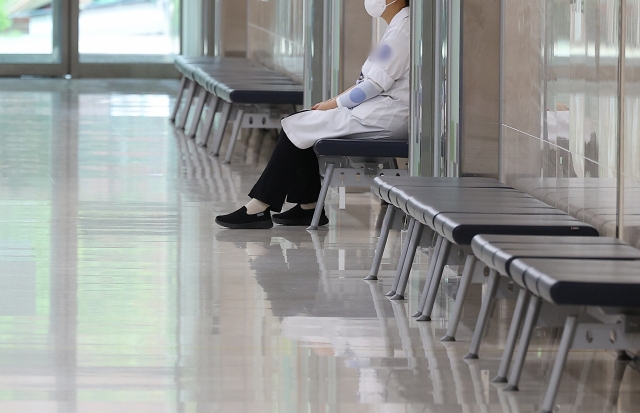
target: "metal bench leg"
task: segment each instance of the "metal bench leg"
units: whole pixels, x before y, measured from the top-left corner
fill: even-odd
[[[244,110],[239,109],[234,123],[234,128],[233,128],[231,137],[223,163],[227,164],[230,163],[231,158],[235,144],[238,138],[241,127],[244,114]]]
[[[311,224],[306,230],[317,230],[318,226],[324,206],[328,190],[332,180],[333,174],[335,168],[335,164],[329,163],[326,168],[323,182],[319,196],[314,213]]]
[[[566,320],[563,333],[553,369],[548,387],[543,400],[542,406],[538,413],[552,413],[560,382],[568,355],[572,345],[577,326],[577,316],[569,316]]]
[[[443,241],[443,237],[438,235],[437,238],[436,243],[431,253],[430,262],[429,268],[427,274],[417,308],[417,312],[412,315],[412,317],[420,317],[422,314],[422,310],[427,299],[430,284],[434,274],[437,263],[439,259]]]
[[[431,315],[436,299],[437,294],[444,269],[449,257],[451,246],[451,242],[447,239],[443,237],[442,245],[439,254],[439,258],[429,285],[425,284],[425,288],[430,289],[422,309],[422,315],[417,318],[417,321],[431,321]]]
[[[455,336],[459,322],[461,318],[463,309],[469,286],[470,286],[477,261],[477,259],[473,254],[469,254],[466,258],[462,276],[460,282],[457,293],[453,312],[450,317],[446,334],[440,341],[447,342],[455,341]]]
[[[197,145],[201,147],[206,146],[212,128],[215,120],[215,115],[217,111],[217,107],[219,102],[219,98],[213,94],[209,94],[207,97],[207,104],[208,110],[201,128],[195,139]]]
[[[175,125],[179,129],[184,129],[196,91],[200,87],[195,81],[191,81],[189,87],[186,101],[182,111]]]
[[[408,225],[407,232],[404,245],[402,246],[401,253],[395,275],[391,290],[384,295],[390,297],[394,296],[402,273],[403,268],[405,264],[405,260],[407,253],[409,245],[409,241],[414,230],[416,221],[414,218],[411,218]]]
[[[510,365],[517,342],[517,340],[525,314],[525,310],[527,307],[531,296],[527,290],[521,288],[518,295],[504,350],[503,353],[497,376],[492,379],[492,383],[506,383]]]
[[[392,223],[396,213],[396,209],[393,205],[389,204],[387,208],[381,229],[379,239],[376,248],[370,273],[365,279],[373,281],[378,279],[377,275],[379,270],[384,251]]]
[[[203,87],[201,87],[198,96],[198,100],[195,111],[189,130],[186,135],[189,139],[195,137],[198,126],[200,122],[202,113],[207,99],[208,91]]]
[[[520,340],[517,351],[513,368],[509,377],[508,386],[504,388],[504,391],[518,391],[518,386],[530,342],[539,314],[542,301],[538,296],[531,296]]]
[[[208,141],[207,146],[209,149],[209,154],[214,156],[218,156],[227,124],[231,114],[232,104],[228,102],[224,102],[219,124],[214,133],[213,141],[210,146]]]
[[[185,89],[186,89],[188,80],[184,75],[181,80],[180,87],[177,97],[169,119],[172,123],[175,123],[175,121]]]
[[[502,277],[498,273],[498,272],[492,269],[490,272],[488,283],[488,287],[483,298],[482,303],[470,347],[469,353],[463,359],[478,359],[478,354],[480,345],[489,316],[489,311],[495,297]]]
[[[398,285],[395,290],[396,294],[389,299],[394,300],[404,300],[404,295],[412,266],[418,246],[424,227],[422,224],[416,221],[413,233],[412,234],[405,259],[405,263],[402,270],[401,276],[399,280]]]

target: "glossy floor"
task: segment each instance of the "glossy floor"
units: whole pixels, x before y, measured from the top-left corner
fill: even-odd
[[[173,129],[167,120],[177,81],[0,80],[0,298],[0,412],[297,412],[474,412],[529,413],[537,410],[557,346],[557,330],[538,329],[524,371],[520,393],[504,393],[489,381],[496,371],[512,307],[506,300],[497,305],[479,361],[466,362],[461,359],[467,351],[481,290],[474,290],[455,343],[441,344],[457,279],[449,276],[432,323],[416,323],[409,315],[415,310],[419,279],[426,270],[428,257],[421,253],[413,275],[408,302],[391,302],[381,296],[389,287],[402,238],[394,233],[384,260],[380,283],[363,282],[370,266],[381,206],[368,194],[348,194],[347,210],[337,210],[336,194],[329,195],[329,228],[313,235],[300,228],[276,228],[264,231],[229,231],[215,225],[213,217],[245,203],[248,190],[265,163],[275,140],[256,133],[237,146],[232,165],[222,165]],[[562,412],[637,412],[640,404],[640,373],[628,367],[615,399],[615,355],[609,352],[573,352],[557,399]]]

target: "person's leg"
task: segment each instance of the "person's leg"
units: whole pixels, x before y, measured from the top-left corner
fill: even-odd
[[[319,165],[317,156],[312,148],[301,150],[301,161],[292,179],[287,192],[287,201],[291,203],[300,204],[309,204],[317,201],[321,188],[321,179],[319,171]]]
[[[265,169],[249,194],[252,199],[248,204],[229,214],[217,216],[215,221],[220,225],[228,228],[239,229],[266,229],[271,228],[273,224],[270,214],[269,209],[280,211],[293,182],[297,179],[296,176],[302,162],[308,161],[309,157],[306,153],[309,151],[313,152],[313,149],[298,149],[288,138],[286,133],[282,131],[271,156]]]
[[[313,217],[314,211],[321,187],[318,159],[314,151],[310,148],[305,150],[301,155],[301,161],[291,181],[287,196],[287,202],[298,204],[284,213],[272,215],[273,222],[283,225],[296,226],[310,226]],[[319,225],[325,225],[329,222],[323,210],[320,220]]]
[[[269,205],[271,210],[279,212],[288,196],[290,202],[300,202],[296,199],[310,199],[316,200],[319,192],[320,182],[317,158],[312,148],[304,149],[297,148],[288,138],[285,132],[281,131],[278,141],[265,169],[249,194],[250,197]],[[316,185],[318,191],[313,199],[313,192]],[[310,190],[304,187],[311,184]]]

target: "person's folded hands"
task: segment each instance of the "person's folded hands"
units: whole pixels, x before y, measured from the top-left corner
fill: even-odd
[[[335,98],[329,100],[315,104],[311,109],[312,110],[322,110],[324,111],[334,109],[338,107],[337,103]]]

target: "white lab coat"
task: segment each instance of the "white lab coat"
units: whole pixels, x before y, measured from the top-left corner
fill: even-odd
[[[382,88],[383,92],[379,95],[370,99],[351,109],[342,107],[325,111],[316,110],[297,113],[282,120],[283,129],[293,144],[302,150],[311,147],[320,139],[343,137],[349,135],[356,135],[369,138],[376,137],[383,138],[406,139],[408,134],[409,106],[410,94],[409,77],[410,55],[410,30],[409,7],[402,10],[392,19],[381,40],[362,67],[361,79],[370,79]]]

